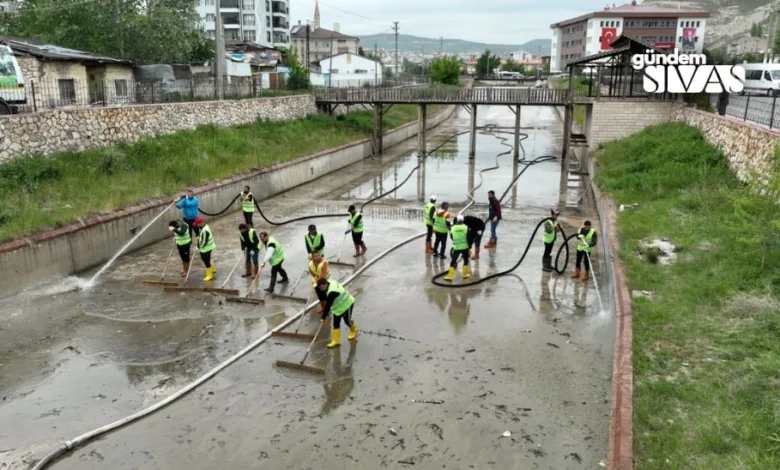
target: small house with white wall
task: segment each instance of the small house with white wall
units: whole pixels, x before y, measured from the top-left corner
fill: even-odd
[[[349,52],[345,52],[328,57],[320,60],[318,64],[323,76],[325,86],[338,87],[353,87],[372,86],[382,82],[382,64],[371,59]]]

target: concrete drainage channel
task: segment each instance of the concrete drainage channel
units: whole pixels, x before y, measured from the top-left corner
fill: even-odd
[[[592,468],[606,455],[605,412],[609,412],[600,395],[606,370],[599,365],[609,342],[590,337],[607,318],[600,314],[583,317],[568,299],[571,285],[587,297],[587,290],[563,276],[550,285],[554,307],[543,293],[549,279],[542,278],[542,296],[536,301],[538,268],[534,255],[518,271],[520,285],[511,275],[475,288],[440,290],[429,285],[430,276],[445,269],[443,265],[424,256],[414,209],[413,179],[400,198],[367,210],[370,254],[385,256],[381,268],[364,274],[349,284],[360,305],[357,320],[364,334],[359,354],[351,342],[346,365],[341,363],[339,351],[325,350],[319,342],[310,361],[329,370],[321,380],[274,370],[273,359],[300,360],[305,344],[267,341],[237,367],[230,367],[163,412],[118,431],[116,436],[58,463],[64,468],[125,462],[208,468],[209,455],[232,455],[249,465],[254,452],[283,469],[296,461],[305,468],[327,467],[347,457],[363,466],[409,462],[427,469],[427,453],[455,461],[464,458],[478,468],[510,468],[512,461],[562,468]],[[89,381],[85,393],[109,398],[103,402],[45,399],[45,386],[70,394],[55,377],[22,400],[9,389],[10,407],[0,408],[0,419],[33,418],[17,432],[44,431],[28,444],[19,439],[8,440],[12,447],[33,451],[24,460],[32,464],[62,439],[127,415],[178,392],[208,370],[231,359],[261,338],[306,317],[303,312],[289,313],[295,305],[219,309],[216,296],[174,300],[127,284],[161,268],[170,247],[159,244],[120,261],[96,292],[80,301],[76,295],[63,296],[58,305],[87,300],[107,318],[86,317],[76,322],[88,325],[67,333],[68,340],[83,361],[54,344],[46,345],[69,362],[68,374],[74,365],[88,365],[111,342],[112,362],[75,376]],[[267,203],[269,219],[280,220],[312,212],[312,203],[340,207],[342,177],[329,176],[286,199],[282,195]],[[188,340],[195,349],[214,345],[216,363],[186,358],[191,346],[171,348],[170,356],[129,352],[145,335],[147,348],[163,348],[169,329],[163,321],[144,326],[143,318],[184,318],[171,327],[193,330],[202,339]],[[527,242],[530,230],[545,214],[510,204],[505,208],[506,232],[501,234],[500,266],[520,256],[514,247]],[[185,369],[143,365],[145,379],[134,378],[130,389],[109,387],[107,373],[120,363],[157,363],[183,357]],[[426,193],[444,194],[452,185],[452,170],[464,175],[461,162],[437,162]],[[292,254],[288,268],[292,279],[303,258],[297,256],[301,224],[274,230]],[[172,441],[186,443],[189,436],[192,447],[227,440],[222,452],[198,452],[197,462],[184,457]],[[343,220],[314,221],[328,236],[328,256],[338,251]],[[215,223],[216,237],[231,252],[236,215]],[[344,450],[311,452],[338,422],[347,427],[328,441]],[[493,272],[493,255],[486,250],[474,269],[476,278]],[[547,183],[544,167],[522,178],[523,186]],[[64,412],[57,418],[33,419],[47,403]],[[501,191],[509,181],[496,178],[505,172],[496,172],[484,185]],[[253,417],[264,425],[244,429],[238,416]],[[398,173],[405,175],[415,156],[398,159]],[[322,394],[325,402],[320,416],[308,402]],[[224,270],[236,260],[226,252],[218,262]],[[533,313],[517,295],[517,287],[524,289]],[[107,338],[93,345],[84,341],[96,333]],[[494,155],[488,138],[480,153]],[[58,422],[69,424],[58,431],[45,431]],[[478,158],[477,168],[485,168],[494,162]],[[393,438],[381,431],[384,425],[397,431]],[[114,333],[138,329],[133,338]],[[567,230],[581,221],[575,216],[568,221]],[[304,455],[319,455],[323,460],[318,464]],[[140,320],[132,325],[122,323],[128,316]],[[541,358],[553,368],[536,368]],[[0,356],[0,362],[12,363],[14,358]],[[567,390],[577,391],[574,404]],[[517,336],[517,331],[531,331],[535,334]],[[242,288],[244,282],[234,282],[230,287]],[[419,239],[419,249],[407,244]]]

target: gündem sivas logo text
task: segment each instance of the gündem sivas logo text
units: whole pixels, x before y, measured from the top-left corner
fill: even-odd
[[[705,54],[692,54],[680,53],[676,48],[672,54],[660,54],[648,49],[645,54],[636,54],[631,57],[631,63],[634,70],[643,70],[643,89],[649,93],[719,93],[723,92],[732,93],[743,92],[745,79],[745,71],[743,67],[738,65],[708,65]]]

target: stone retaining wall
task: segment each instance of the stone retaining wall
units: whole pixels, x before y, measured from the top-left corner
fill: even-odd
[[[750,180],[751,175],[769,174],[772,170],[772,160],[775,146],[780,142],[780,132],[758,125],[733,118],[690,108],[682,108],[675,113],[676,120],[698,128],[708,142],[722,151],[727,158],[729,166],[739,179],[745,182]]]
[[[151,222],[174,199],[172,195],[133,206],[101,216],[95,216],[64,227],[39,234],[34,237],[21,238],[0,245],[0,262],[4,275],[0,288],[0,298],[12,295],[26,288],[57,278],[75,274],[104,263],[135,235],[137,230]],[[200,200],[201,207],[211,210],[219,210],[229,205],[246,184],[252,187],[254,196],[260,201],[314,180],[372,155],[372,142],[369,138],[288,162],[275,165],[250,173],[238,175],[194,189]],[[126,252],[130,252],[170,237],[167,227],[167,219],[160,217]],[[417,135],[418,123],[414,121],[384,134],[384,145],[389,148]],[[449,107],[427,119],[428,129],[445,121],[454,111],[456,107]],[[234,204],[225,216],[239,208]]]
[[[159,135],[194,129],[201,125],[231,126],[250,123],[259,119],[280,120],[298,119],[317,112],[313,95],[306,94],[288,97],[125,106],[59,109],[21,115],[0,116],[0,163],[15,158],[36,154],[48,154],[69,150],[81,151],[89,148],[106,147],[125,141],[134,141]]]

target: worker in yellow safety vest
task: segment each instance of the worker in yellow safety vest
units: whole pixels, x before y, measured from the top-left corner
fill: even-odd
[[[242,210],[244,218],[246,224],[251,227],[253,226],[253,222],[252,218],[255,211],[255,200],[249,186],[245,186],[244,191],[239,194],[239,197],[241,197],[242,203]]]
[[[550,218],[545,221],[543,239],[544,247],[543,260],[543,270],[550,273],[553,269],[551,254],[557,239],[557,234],[562,230],[558,223],[558,219],[559,213],[552,208],[550,211]]]
[[[238,228],[240,233],[240,242],[241,250],[245,252],[245,274],[241,277],[252,277],[254,280],[257,276],[259,271],[259,262],[260,240],[254,228],[247,224],[240,224]]]
[[[189,265],[191,260],[191,251],[192,239],[190,233],[190,227],[186,222],[173,220],[169,222],[169,230],[173,232],[174,236],[174,242],[178,251],[182,264],[181,276],[185,277],[189,269]]]
[[[446,258],[445,253],[447,242],[447,236],[451,223],[451,214],[448,210],[449,206],[448,202],[442,202],[440,209],[434,216],[433,230],[435,233],[435,241],[433,249],[434,250],[433,257]]]
[[[586,281],[589,279],[590,265],[590,254],[597,242],[597,235],[595,229],[592,228],[591,221],[586,220],[583,225],[579,230],[577,236],[578,240],[576,260],[575,270],[571,277],[574,279],[580,276],[580,266],[584,260],[584,264],[585,270],[582,274],[581,280]]]
[[[203,279],[205,281],[209,281],[213,280],[216,270],[216,265],[211,262],[211,255],[216,245],[210,227],[206,225],[203,218],[197,217],[192,225],[199,231],[198,240],[198,244],[201,258],[206,268],[205,275]]]
[[[325,242],[323,233],[318,232],[316,226],[312,224],[308,226],[308,232],[305,236],[306,249],[310,259],[312,259],[314,252],[319,252],[323,257],[324,255]]]
[[[358,257],[365,254],[367,250],[366,244],[363,240],[363,217],[361,212],[356,209],[355,205],[349,205],[348,212],[350,215],[348,228],[345,232],[345,235],[351,232],[352,234],[352,238],[355,249],[354,257]]]
[[[435,211],[436,213],[436,207],[435,203],[437,199],[435,195],[432,195],[429,202],[425,205],[423,213],[423,221],[426,228],[426,236],[425,240],[426,254],[433,254],[434,252],[432,241]]]
[[[317,313],[323,313],[325,308],[326,300],[326,292],[321,292],[317,287],[317,282],[321,279],[331,280],[331,275],[328,261],[319,251],[314,251],[312,254],[312,258],[308,264],[308,268],[312,281],[312,287],[316,292],[320,304],[320,308]]]
[[[462,272],[463,279],[470,279],[469,266],[469,244],[468,233],[469,229],[464,222],[464,217],[459,215],[451,229],[450,235],[452,239],[453,245],[451,251],[451,263],[447,274],[443,280],[452,281],[454,274],[457,267],[458,258],[462,257],[464,261]]]
[[[266,264],[270,262],[272,268],[271,273],[271,278],[269,287],[264,290],[270,294],[274,292],[277,277],[280,273],[282,278],[278,283],[283,284],[289,282],[288,276],[282,265],[285,258],[285,253],[281,244],[272,237],[266,232],[260,232],[260,239],[266,250],[266,255],[264,260],[259,267],[263,268]]]
[[[355,301],[354,297],[339,283],[335,280],[319,279],[317,285],[317,289],[326,293],[326,303],[320,322],[324,323],[330,313],[333,313],[333,323],[332,340],[326,347],[331,348],[336,347],[340,345],[340,325],[342,317],[350,330],[348,337],[349,341],[355,339],[358,333],[357,325],[352,319],[352,314]]]

